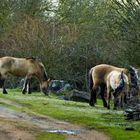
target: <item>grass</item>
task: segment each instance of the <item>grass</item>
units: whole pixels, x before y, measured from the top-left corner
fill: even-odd
[[[65,138],[62,134],[56,133],[50,133],[44,132],[40,132],[38,136],[37,135],[37,140],[65,140]]]
[[[10,91],[8,95],[6,95],[0,94],[1,99],[2,98],[8,98],[8,99],[16,101],[18,103],[22,104],[22,110],[26,111],[31,110],[37,113],[50,116],[58,119],[71,122],[77,124],[82,125],[88,128],[95,128],[103,131],[107,134],[111,136],[113,140],[125,140],[123,139],[132,140],[139,140],[140,138],[140,125],[139,121],[127,121],[125,120],[123,111],[118,111],[108,110],[102,107],[102,103],[99,99],[98,104],[95,108],[89,106],[87,103],[83,103],[68,101],[66,101],[59,99],[60,97],[53,96],[47,97],[40,93],[34,93],[30,95],[21,95],[21,93],[16,91]],[[135,130],[133,131],[129,131],[124,129],[128,127],[132,128]],[[42,140],[44,139],[39,139]]]

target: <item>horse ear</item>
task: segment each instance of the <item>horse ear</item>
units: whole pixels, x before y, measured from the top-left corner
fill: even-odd
[[[47,81],[48,81],[49,84],[51,81],[50,77]]]
[[[122,70],[121,75],[121,79],[123,79],[123,74],[124,72]]]

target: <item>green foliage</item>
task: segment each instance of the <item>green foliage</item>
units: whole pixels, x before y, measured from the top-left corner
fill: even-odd
[[[111,27],[114,27],[112,31],[112,32],[115,36],[116,39],[120,42],[119,45],[121,54],[122,54],[120,59],[121,59],[124,64],[124,62],[128,63],[132,65],[139,66],[139,61],[140,59],[139,54],[140,50],[139,48],[140,42],[139,38],[140,34],[140,4],[138,0],[125,0],[127,1],[122,0],[120,1],[116,0],[112,0],[112,6],[111,13],[113,13],[113,16],[111,17],[114,22],[109,23],[110,28]],[[114,25],[111,24],[114,23]]]
[[[0,5],[0,56],[9,55],[20,57],[27,57],[34,56],[42,60],[47,70],[49,76],[55,79],[60,79],[72,81],[82,89],[87,89],[87,79],[88,71],[91,67],[101,63],[106,63],[121,66],[128,65],[139,66],[140,53],[140,42],[139,38],[140,34],[140,4],[138,0],[110,0],[106,1],[102,0],[61,0],[57,2],[45,0],[1,0]]]

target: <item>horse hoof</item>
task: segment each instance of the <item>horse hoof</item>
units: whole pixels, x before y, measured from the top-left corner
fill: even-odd
[[[108,108],[108,105],[106,104],[103,105],[105,106],[103,107]]]
[[[117,110],[116,106],[115,108],[114,106],[113,110]]]
[[[24,91],[22,91],[22,94],[26,94],[26,92]]]
[[[49,94],[47,93],[43,93],[46,95],[44,96],[49,96]]]
[[[110,109],[110,106],[108,106],[107,109]]]
[[[94,106],[94,103],[93,102],[89,102],[90,107],[91,106]]]
[[[3,94],[8,94],[8,92],[3,92]]]

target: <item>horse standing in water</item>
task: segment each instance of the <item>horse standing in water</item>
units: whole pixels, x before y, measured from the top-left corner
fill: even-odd
[[[32,77],[36,77],[39,81],[40,83],[40,87],[42,91],[45,95],[48,95],[48,88],[50,80],[48,79],[46,71],[44,65],[40,62],[34,58],[18,58],[6,56],[7,57],[4,57],[0,58],[0,85],[3,89],[3,93],[6,94],[8,93],[5,88],[4,83],[6,78],[10,75],[21,77],[25,77],[25,81],[24,86],[22,92],[24,95],[28,89],[28,93],[31,93],[30,86],[30,80]]]
[[[109,73],[107,77],[107,93],[108,109],[110,109],[110,104],[111,94],[114,98],[114,109],[117,109],[117,107],[120,107],[121,104],[121,107],[124,107],[124,98],[129,95],[127,95],[129,91],[129,85],[128,76],[127,78],[126,74],[123,73],[123,71],[121,72],[117,71],[113,71]]]
[[[105,94],[105,89],[107,86],[107,76],[113,71],[123,72],[128,78],[129,86],[129,92],[130,94],[130,90],[132,86],[132,85],[136,87],[137,89],[138,87],[138,81],[137,76],[138,78],[136,70],[132,67],[127,68],[129,69],[124,68],[120,68],[110,65],[105,64],[102,64],[98,65],[90,69],[89,74],[89,84],[91,95],[89,104],[92,106],[94,106],[96,102],[97,91],[99,87],[100,89],[101,99],[102,97],[104,107],[108,107],[108,105],[105,99],[104,92]]]

